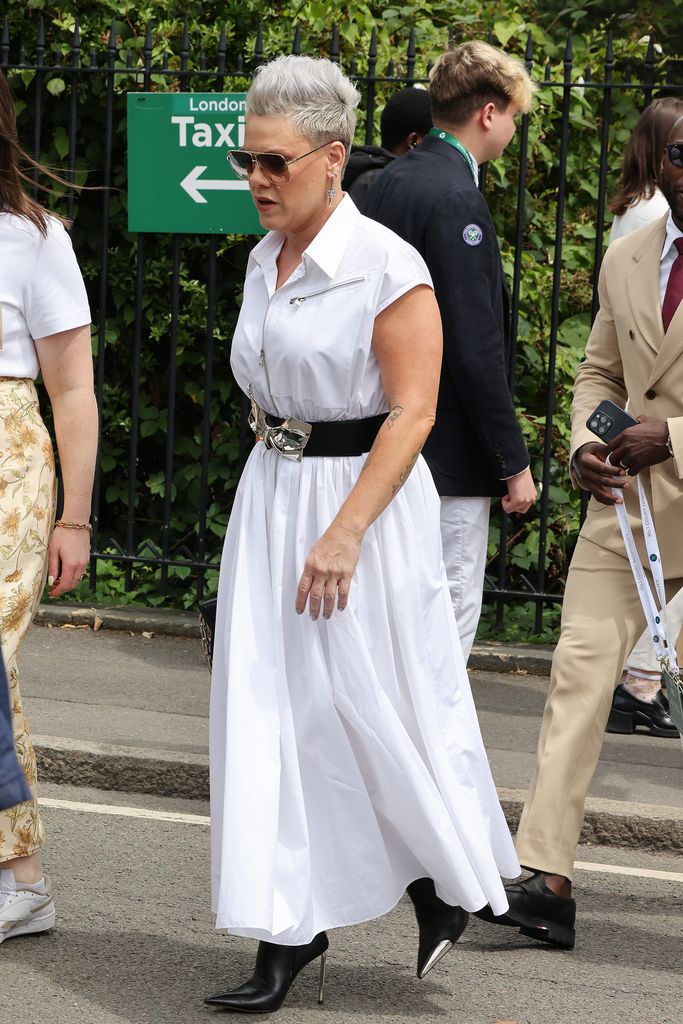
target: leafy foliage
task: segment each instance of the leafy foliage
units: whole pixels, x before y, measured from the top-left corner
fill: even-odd
[[[259,24],[263,23],[263,58],[290,51],[297,26],[305,53],[330,53],[333,23],[343,65],[358,75],[367,106],[370,34],[378,32],[373,134],[385,98],[407,76],[425,79],[429,62],[451,42],[490,35],[491,41],[524,58],[530,40],[532,77],[543,83],[529,119],[519,295],[517,401],[537,480],[544,479],[546,506],[509,523],[506,542],[506,586],[523,592],[540,585],[559,594],[580,519],[579,495],[570,491],[567,466],[571,388],[591,322],[596,260],[604,246],[608,218],[598,216],[601,172],[608,196],[616,186],[624,143],[649,93],[638,84],[650,76],[661,82],[663,61],[683,52],[683,2],[628,4],[548,0],[506,4],[471,0],[392,3],[358,2],[343,11],[329,0],[283,0],[268,5],[234,0],[66,0],[8,0],[11,34],[32,54],[40,14],[48,24],[49,54],[56,45],[68,66],[76,16],[84,55],[96,49],[100,68],[112,20],[116,35],[113,164],[114,193],[84,192],[73,200],[74,242],[90,286],[97,325],[102,263],[107,262],[106,314],[100,323],[106,338],[103,415],[101,536],[125,544],[129,508],[135,508],[135,545],[147,539],[169,551],[216,558],[238,472],[240,400],[229,372],[228,355],[248,249],[248,239],[147,237],[140,323],[136,325],[135,294],[139,239],[126,233],[125,92],[140,88],[147,19],[153,22],[151,89],[212,89],[215,81],[198,78],[199,66],[214,67],[221,26],[225,26],[229,67],[245,53],[247,75]],[[153,566],[125,570],[115,560],[99,564],[97,598],[191,607],[197,596],[190,568],[168,568],[169,599],[160,592],[161,571]],[[105,155],[106,80],[95,74],[78,78],[78,143],[75,168],[78,183],[101,184]],[[513,278],[521,149],[513,142],[505,157],[488,167],[487,190],[509,278]],[[45,71],[41,160],[60,168],[69,166],[69,102],[72,86],[68,71]],[[540,630],[534,603],[521,601],[505,610],[507,637],[549,639],[557,625],[558,604],[548,605]],[[216,346],[212,391],[204,394],[204,367],[207,342],[208,256],[216,248],[217,283],[212,331]],[[210,400],[211,450],[207,473],[207,543],[205,555],[198,548],[197,521],[201,500],[203,411]],[[23,138],[33,138],[34,70],[12,71]],[[614,30],[614,77],[621,87],[610,91],[606,161],[601,165],[607,26]],[[133,365],[139,358],[139,412],[137,461],[129,467]],[[562,184],[563,76],[567,66],[572,84],[565,112],[568,134],[563,211],[558,216],[558,187]],[[185,17],[190,39],[186,79],[159,70],[165,60],[170,73],[179,71]],[[170,338],[173,260],[179,269],[177,333]],[[485,610],[480,635],[502,636],[494,607]],[[166,475],[166,447],[170,426],[176,429],[172,477]],[[489,554],[493,573],[499,542],[499,522],[493,519]],[[566,30],[575,29],[570,66],[566,64]],[[201,577],[207,592],[215,588],[216,572],[210,569]],[[108,236],[102,250],[102,214],[107,203]],[[226,89],[247,87],[248,77],[227,81]],[[169,385],[175,399],[175,424],[169,422]],[[662,44],[647,56],[650,33]],[[547,525],[545,558],[541,550],[542,519]],[[417,57],[409,55],[409,33],[413,33]],[[162,525],[169,503],[172,510],[169,530]],[[680,86],[680,65],[668,64]],[[547,438],[550,456],[544,473],[544,445]],[[175,358],[175,383],[168,373]],[[53,201],[63,211],[63,195]]]

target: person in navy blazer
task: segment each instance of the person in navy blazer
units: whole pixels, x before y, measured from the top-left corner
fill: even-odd
[[[11,718],[8,684],[3,662],[0,657],[0,810],[5,810],[31,799],[31,794],[23,772],[20,766],[16,755]]]
[[[469,655],[481,611],[491,497],[500,496],[506,512],[526,512],[535,500],[536,492],[529,466],[529,457],[512,399],[514,353],[509,330],[508,299],[497,239],[487,204],[478,186],[478,164],[500,156],[514,135],[516,115],[529,109],[535,88],[522,64],[484,42],[471,41],[441,55],[431,72],[429,89],[434,127],[418,146],[379,174],[368,197],[365,213],[398,233],[421,253],[431,273],[443,323],[444,350],[435,426],[422,450],[441,497],[441,518],[444,559],[465,659]]]

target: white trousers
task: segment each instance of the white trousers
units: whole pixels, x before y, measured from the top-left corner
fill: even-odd
[[[491,499],[487,497],[460,497],[442,496],[440,514],[443,556],[451,597],[464,658],[467,663],[475,637],[481,610],[487,550],[489,520]]]
[[[661,673],[660,667],[657,661],[649,631],[646,629],[641,636],[632,651],[627,661],[625,669],[636,673],[643,672],[657,676]],[[683,623],[683,590],[679,590],[671,601],[667,602],[667,618],[670,638],[673,644],[677,644]]]

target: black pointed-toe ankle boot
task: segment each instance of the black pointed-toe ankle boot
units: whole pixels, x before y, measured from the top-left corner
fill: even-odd
[[[321,932],[307,945],[295,946],[286,946],[264,941],[259,942],[254,973],[248,981],[233,991],[204,998],[205,1004],[227,1011],[249,1013],[265,1013],[279,1010],[297,974],[309,963],[320,956],[321,961],[318,1002],[323,1003],[324,993],[326,954],[329,944],[326,932]]]
[[[422,878],[411,883],[407,889],[415,910],[419,931],[419,942],[417,968],[417,975],[421,980],[452,947],[465,929],[469,919],[468,913],[461,908],[448,905],[436,895],[434,883],[430,878]]]

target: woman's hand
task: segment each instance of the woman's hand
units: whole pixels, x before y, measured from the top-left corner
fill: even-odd
[[[50,586],[49,597],[57,597],[75,588],[82,578],[90,557],[90,532],[85,529],[70,529],[57,526],[54,530],[48,548],[48,582]]]
[[[308,599],[310,617],[315,620],[319,617],[322,605],[323,618],[330,618],[334,610],[335,598],[338,592],[337,608],[341,611],[347,606],[351,580],[357,564],[360,552],[361,538],[338,524],[333,523],[326,531],[309,553],[297,588],[295,605],[297,613],[303,614]]]

